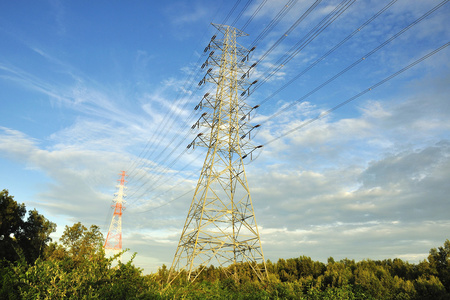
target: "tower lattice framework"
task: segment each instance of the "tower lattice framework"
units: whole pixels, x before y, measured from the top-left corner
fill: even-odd
[[[121,177],[117,186],[118,190],[115,194],[115,198],[113,200],[113,206],[114,210],[108,233],[105,242],[104,247],[106,255],[113,255],[121,253],[122,249],[122,216],[126,201],[123,199],[127,196],[124,192],[125,188],[125,177],[127,176],[125,170],[120,173]],[[122,260],[121,255],[118,260]]]
[[[248,81],[251,70],[256,64],[248,65],[249,56],[254,49],[248,50],[238,44],[235,38],[248,35],[238,29],[225,25],[211,24],[224,36],[220,39],[214,35],[205,50],[207,59],[201,68],[207,70],[204,78],[199,83],[199,87],[208,82],[215,85],[215,94],[207,92],[195,108],[205,111],[191,128],[205,129],[187,147],[203,146],[207,148],[207,153],[169,274],[169,280],[173,280],[180,272],[185,272],[189,281],[195,280],[202,270],[211,264],[221,268],[231,276],[236,276],[236,263],[248,263],[259,278],[263,281],[267,276],[266,267],[249,188],[244,167],[244,159],[249,159],[255,149],[262,147],[251,145],[252,131],[260,125],[251,126],[248,122],[255,107],[249,106],[240,98],[250,92],[252,83]],[[234,268],[229,266],[234,264]]]

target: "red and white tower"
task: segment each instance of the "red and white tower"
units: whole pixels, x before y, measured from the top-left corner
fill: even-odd
[[[114,211],[107,236],[105,242],[104,246],[105,252],[107,256],[111,256],[120,253],[122,250],[122,215],[124,208],[125,201],[124,199],[126,196],[124,192],[125,186],[125,176],[127,176],[125,171],[122,171],[120,175],[121,175],[120,183],[121,184],[117,185],[118,190],[115,194],[115,198],[113,200],[113,205]],[[122,255],[118,258],[122,261]]]

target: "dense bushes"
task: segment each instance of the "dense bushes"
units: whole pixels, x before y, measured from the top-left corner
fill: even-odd
[[[368,260],[357,262],[347,259],[337,262],[330,258],[326,264],[313,261],[309,258],[303,256],[286,260],[282,259],[275,263],[268,261],[267,265],[270,272],[270,282],[261,282],[255,279],[238,281],[225,277],[223,270],[212,267],[206,268],[204,274],[194,283],[187,283],[182,277],[168,286],[167,282],[168,270],[164,265],[154,274],[145,275],[130,262],[112,267],[113,259],[106,259],[101,249],[82,259],[74,257],[68,250],[65,257],[38,259],[32,265],[25,262],[4,263],[1,272],[2,281],[0,298],[5,299],[181,299],[397,299],[449,299],[448,287],[442,283],[441,278],[445,281],[449,265],[448,253],[442,253],[450,243],[448,239],[440,250],[431,249],[429,259],[417,264],[410,264],[399,259],[378,261]],[[250,268],[239,266],[241,278],[254,278],[249,273]],[[439,271],[435,266],[437,258],[441,259]],[[448,265],[443,266],[442,257],[446,259]]]
[[[7,262],[3,260],[0,272],[0,299],[177,299],[181,298],[190,299],[449,299],[448,286],[444,286],[441,279],[445,282],[449,266],[447,257],[447,265],[437,269],[434,264],[435,251],[431,250],[429,259],[416,265],[408,263],[398,259],[378,261],[366,260],[358,262],[351,260],[344,260],[336,262],[330,258],[327,264],[316,262],[305,256],[286,260],[280,259],[277,263],[267,262],[268,268],[271,272],[269,282],[261,282],[255,279],[236,282],[231,278],[226,278],[220,268],[209,267],[199,280],[191,284],[182,279],[167,285],[167,269],[164,265],[154,274],[142,275],[142,271],[130,262],[113,267],[114,260],[105,258],[103,251],[101,249],[91,252],[90,256],[76,257],[67,251],[57,256],[51,255],[45,259],[40,258],[30,265],[25,261]],[[245,278],[251,277],[244,274],[240,274]],[[238,269],[248,272],[244,267]]]

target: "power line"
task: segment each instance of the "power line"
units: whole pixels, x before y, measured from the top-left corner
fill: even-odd
[[[359,64],[378,51],[411,28],[416,25],[431,14],[444,5],[448,0],[443,1],[406,27],[404,28],[372,50],[342,70],[338,73],[309,92],[303,96],[288,105],[261,122],[261,124],[265,123],[274,118],[278,116],[287,110],[291,108],[324,87],[350,70]]]
[[[158,206],[151,208],[147,210],[136,212],[137,213],[145,213],[158,209],[167,205],[185,196],[190,193],[191,193],[196,189],[191,189],[179,196]]]
[[[263,101],[259,104],[262,105],[272,98],[307,72],[335,51],[351,38],[358,33],[365,27],[383,13],[394,4],[398,0],[393,0],[390,2],[374,15],[369,19],[350,34],[342,40],[326,53],[319,58],[313,63],[303,70],[277,90],[267,97]]]
[[[240,13],[238,15],[232,23],[231,26],[234,26],[235,24],[240,18],[244,12],[246,10],[253,0],[248,0],[243,9],[241,9]]]
[[[255,46],[270,33],[270,32],[280,21],[293,7],[297,2],[299,0],[289,0],[271,21],[261,32],[256,38],[250,46],[250,48]],[[321,0],[320,0],[319,0],[315,2],[320,4]]]
[[[253,91],[257,89],[266,82],[273,76],[289,62],[302,50],[317,37],[343,13],[355,2],[355,0],[351,0],[345,3],[345,0],[324,18],[311,30],[301,39],[284,54],[277,62],[278,66],[272,68],[268,75],[262,80],[258,80],[258,84],[254,87]],[[302,18],[303,18],[307,15],[303,15]],[[296,21],[299,22],[300,18]],[[296,26],[299,24],[293,24]],[[265,55],[269,53],[266,52]],[[287,32],[285,35],[287,36]]]
[[[411,68],[442,50],[449,46],[450,42],[447,43],[438,48],[417,60],[398,71],[366,89],[350,98],[340,103],[327,111],[323,112],[316,117],[311,119],[292,129],[287,131],[279,136],[265,143],[265,145],[268,145],[312,123],[322,118],[345,105],[353,101],[383,84],[392,79]]]
[[[256,9],[252,15],[242,27],[242,31],[245,31],[246,27],[252,22],[255,17],[266,3],[267,1],[268,0],[263,0],[260,4]]]

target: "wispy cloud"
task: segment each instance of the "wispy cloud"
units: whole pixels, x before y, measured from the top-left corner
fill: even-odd
[[[65,19],[66,11],[63,2],[59,0],[51,0],[49,2],[51,6],[55,23],[56,23],[56,32],[61,36],[66,34],[67,28],[66,30]]]

